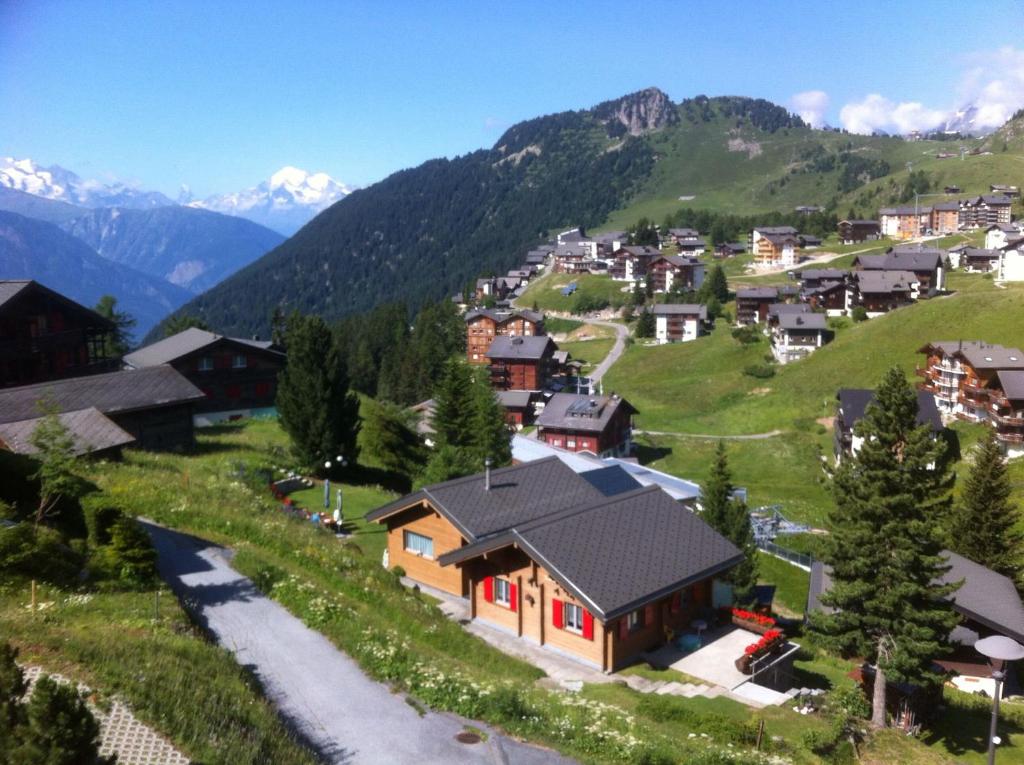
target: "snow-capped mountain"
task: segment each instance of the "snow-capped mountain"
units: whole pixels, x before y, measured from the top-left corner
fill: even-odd
[[[941,130],[945,133],[960,133],[963,135],[972,135],[977,133],[977,129],[975,124],[978,113],[977,107],[972,104],[969,104],[951,114],[947,119]],[[981,133],[991,132],[992,128],[985,129]]]
[[[188,202],[189,206],[201,208],[229,215],[243,217],[289,236],[299,229],[320,212],[350,193],[353,189],[339,182],[322,172],[312,174],[300,169],[288,166],[273,174],[269,180],[240,192],[212,196],[204,200]]]
[[[83,179],[74,173],[59,166],[41,167],[30,159],[18,159],[3,156],[0,160],[0,185],[47,199],[55,200],[79,206],[94,208],[115,206],[136,209],[148,209],[174,204],[171,200],[159,192],[146,191],[123,183],[105,183],[95,180]]]

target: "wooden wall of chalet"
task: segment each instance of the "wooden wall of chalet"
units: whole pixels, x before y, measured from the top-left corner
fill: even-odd
[[[463,546],[464,540],[452,524],[431,508],[423,504],[386,519],[387,531],[387,545],[390,567],[401,566],[409,577],[417,581],[460,597],[467,595],[467,586],[462,569],[452,566],[441,568],[436,559],[443,554]],[[405,529],[433,539],[434,558],[430,559],[405,550],[403,533]]]

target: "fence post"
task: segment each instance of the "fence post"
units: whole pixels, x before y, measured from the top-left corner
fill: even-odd
[[[32,579],[31,582],[31,612],[35,614],[37,607],[37,585],[36,580]]]

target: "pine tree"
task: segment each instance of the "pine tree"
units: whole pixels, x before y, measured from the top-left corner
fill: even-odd
[[[280,374],[276,402],[282,427],[289,434],[295,454],[304,465],[318,471],[325,460],[338,454],[344,454],[349,461],[354,463],[357,457],[356,439],[359,427],[359,403],[354,393],[350,392],[346,366],[331,332],[323,320],[316,316],[304,317],[294,315],[289,321],[287,340],[288,353],[286,365]]]
[[[1021,587],[1024,556],[1024,536],[1019,530],[1019,509],[1010,499],[1012,491],[1005,460],[994,432],[990,431],[978,446],[972,467],[966,478],[962,492],[951,514],[948,526],[948,542],[951,549],[1012,579]]]
[[[35,515],[36,526],[59,511],[59,503],[64,499],[76,499],[83,494],[85,487],[75,471],[77,463],[74,440],[67,428],[60,420],[54,406],[43,403],[44,414],[29,437],[29,442],[37,449],[33,457],[39,465],[31,477],[39,483],[38,503]]]
[[[111,321],[115,329],[104,337],[104,357],[119,359],[127,353],[130,347],[131,331],[136,324],[136,320],[126,312],[116,311],[117,299],[111,295],[104,295],[100,299],[95,308],[96,313]]]
[[[19,731],[17,744],[10,761],[46,765],[98,765],[116,762],[115,758],[99,757],[99,725],[85,703],[79,691],[71,686],[59,684],[47,676],[43,676],[36,684],[31,697],[25,704],[27,721]]]
[[[14,762],[5,755],[14,751],[19,730],[25,724],[25,714],[21,699],[28,688],[23,672],[16,662],[17,650],[7,642],[0,643],[0,765],[7,765]]]
[[[641,309],[639,315],[635,330],[635,333],[638,338],[649,338],[654,337],[656,330],[656,322],[655,317],[652,311],[648,309]]]
[[[387,402],[370,399],[364,402],[362,409],[363,421],[359,436],[360,454],[364,456],[368,464],[376,465],[390,472],[407,477],[410,481],[421,473],[426,463],[426,451],[414,428],[411,413],[402,407]]]
[[[723,268],[718,264],[714,264],[707,279],[701,286],[707,296],[716,298],[721,305],[729,301],[729,292],[727,280]]]
[[[472,375],[466,363],[456,359],[451,359],[446,363],[434,397],[436,404],[433,424],[436,434],[436,442],[438,446],[449,446],[460,449],[470,448],[474,444],[473,425],[473,412]]]
[[[747,505],[733,498],[733,486],[724,442],[719,441],[710,475],[701,490],[701,518],[740,549],[744,554],[744,560],[728,572],[726,579],[733,585],[737,600],[742,602],[748,600],[757,581],[757,551]]]
[[[832,587],[821,600],[834,611],[829,614],[818,612],[811,615],[811,627],[829,647],[849,656],[862,656],[875,667],[871,722],[880,728],[886,726],[886,691],[889,680],[924,685],[941,681],[932,671],[932,661],[946,653],[948,634],[958,621],[948,598],[958,585],[937,585],[936,581],[949,569],[941,555],[939,523],[948,513],[950,477],[942,462],[942,446],[932,441],[928,426],[917,426],[917,397],[899,368],[888,371],[855,431],[864,441],[856,455],[842,464],[834,478],[835,508],[831,515],[832,533],[827,541],[825,562],[831,566]]]
[[[473,414],[472,423],[474,443],[473,453],[478,466],[483,464],[490,457],[493,467],[502,467],[511,464],[512,455],[511,450],[510,431],[506,419],[505,410],[498,401],[482,370],[475,377],[473,389]]]

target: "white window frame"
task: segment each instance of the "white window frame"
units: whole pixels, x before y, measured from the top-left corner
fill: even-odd
[[[245,354],[234,354],[232,360],[232,369],[242,369],[247,368],[247,358]],[[241,360],[241,363],[238,361]]]
[[[565,630],[579,634],[583,633],[583,610],[581,606],[566,602],[563,605],[563,625]]]
[[[214,370],[214,361],[212,357],[208,356],[203,356],[199,358],[198,366],[198,370],[202,372],[206,372]]]
[[[403,530],[403,546],[404,550],[420,557],[432,560],[434,558],[433,541],[431,537],[408,530]]]
[[[504,579],[495,577],[494,582],[493,599],[496,604],[504,606],[511,606],[511,581]]]
[[[629,633],[633,633],[643,628],[643,612],[640,608],[631,612],[627,616],[627,625]]]
[[[576,446],[576,440],[574,439],[567,439],[566,444],[567,448],[575,448]]]

